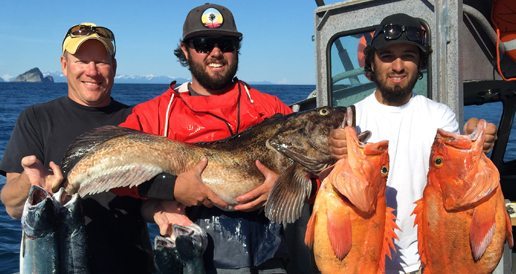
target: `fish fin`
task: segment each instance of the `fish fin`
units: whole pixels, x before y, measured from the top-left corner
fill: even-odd
[[[160,173],[165,171],[161,167],[153,165],[133,164],[128,164],[124,165],[118,165],[114,167],[105,169],[103,172],[97,172],[96,176],[90,174],[81,178],[81,185],[78,191],[80,197],[84,197],[88,195],[105,192],[115,188],[124,187],[135,187],[151,179]]]
[[[467,174],[461,181],[462,186],[458,187],[456,183],[444,184],[441,187],[443,191],[444,205],[447,211],[460,209],[475,204],[484,199],[492,195],[496,190],[499,185],[499,173],[496,167],[486,155],[483,152],[478,160],[478,168]]]
[[[342,159],[339,161],[346,161],[343,169],[336,176],[332,178],[331,182],[338,192],[346,197],[350,202],[354,206],[362,212],[370,214],[375,210],[377,198],[377,193],[372,190],[369,183],[365,180],[359,178],[350,170],[351,168],[347,162],[347,159]]]
[[[301,213],[304,203],[311,192],[312,185],[310,180],[307,176],[302,167],[296,164],[292,164],[287,170],[280,175],[276,183],[270,193],[267,201],[265,205],[265,214],[269,220],[278,223],[286,224],[295,222],[301,215]]]
[[[317,174],[317,176],[320,180],[321,182],[330,174],[333,169],[334,169],[335,165],[331,165],[326,168],[325,168]]]
[[[395,234],[395,229],[400,230],[400,229],[396,223],[396,217],[393,212],[394,212],[394,208],[387,207],[386,210],[385,222],[384,237],[384,241],[382,258],[385,259],[385,255],[392,259],[392,255],[391,250],[395,252],[396,251],[394,243],[394,239],[398,239],[396,232]]]
[[[306,152],[310,149],[307,149],[305,144],[296,142],[301,142],[303,138],[284,138],[282,134],[279,134],[267,140],[267,145],[273,148],[295,162],[303,166],[312,173],[315,174],[326,168],[328,162],[331,162],[331,157],[327,156],[327,155],[317,151],[317,152],[314,156],[314,151],[311,153]],[[321,160],[321,158],[327,158],[327,160]],[[286,136],[290,136],[291,132],[290,134]]]
[[[317,217],[315,210],[310,217],[308,222],[307,224],[304,241],[306,246],[310,247],[308,248],[313,248],[314,239],[315,231],[315,224]]]
[[[66,177],[68,173],[75,165],[79,161],[86,155],[93,150],[99,145],[105,142],[115,138],[124,136],[138,132],[134,130],[126,128],[115,126],[107,125],[109,126],[103,126],[84,133],[78,136],[68,148],[64,156],[62,161],[61,168],[65,177]]]
[[[509,246],[512,249],[514,245],[514,241],[512,231],[512,225],[511,220],[507,212],[508,211],[505,211],[506,227],[506,239]]]
[[[349,214],[346,210],[342,210],[342,208],[336,207],[327,207],[327,230],[331,246],[337,258],[341,261],[348,254],[351,249],[352,243],[352,226]]]
[[[470,245],[474,260],[476,261],[480,260],[480,259],[491,242],[495,231],[496,224],[495,220],[495,216],[492,209],[487,204],[483,204],[478,206],[473,209],[473,213],[472,220],[470,228]]]
[[[424,201],[425,200],[421,199],[415,202],[416,205],[413,211],[412,215],[416,215],[415,216],[414,226],[418,225],[417,226],[418,251],[420,256],[421,262],[423,266],[427,264],[426,246],[424,234],[424,230],[425,228],[423,220],[424,216]]]

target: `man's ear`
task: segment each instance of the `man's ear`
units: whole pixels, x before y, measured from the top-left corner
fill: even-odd
[[[181,46],[181,49],[186,60],[189,60],[190,56],[189,58],[189,52],[187,48],[187,47],[184,42],[182,42],[180,48]]]
[[[116,75],[117,65],[117,61],[115,57],[113,57],[113,64],[112,64],[114,75]]]
[[[64,55],[69,54],[65,52],[60,58],[61,68],[62,72],[65,77],[67,76],[67,69],[68,61],[66,56]]]

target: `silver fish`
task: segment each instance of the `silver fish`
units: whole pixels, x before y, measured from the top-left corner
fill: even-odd
[[[57,222],[56,211],[59,206],[53,197],[41,187],[33,185],[30,189],[28,197],[25,203],[21,219],[22,227],[22,236],[20,252],[20,273],[36,273],[40,274],[51,273],[58,273],[59,261],[56,227]]]
[[[89,273],[88,267],[87,254],[86,228],[84,222],[84,217],[82,211],[81,200],[78,194],[68,195],[62,187],[54,196],[61,206],[59,207],[58,214],[58,237],[60,269],[61,273]]]
[[[207,235],[200,227],[195,224],[187,226],[173,225],[172,235],[169,237],[156,236],[154,247],[155,262],[158,269],[158,273],[177,273],[200,274],[205,273],[203,258],[203,254],[206,249],[208,242]]]
[[[133,187],[149,180],[161,172],[165,172],[176,175],[191,168],[203,158],[208,158],[208,164],[202,175],[202,179],[214,192],[231,205],[236,204],[236,197],[247,192],[261,184],[265,178],[255,165],[255,160],[259,160],[280,176],[269,198],[265,212],[267,217],[274,222],[290,223],[298,219],[304,202],[311,191],[311,183],[308,174],[316,174],[334,162],[328,150],[328,136],[331,129],[339,127],[346,116],[346,108],[337,108],[323,107],[317,109],[271,118],[233,137],[216,142],[192,144],[187,144],[132,130],[112,126],[100,128],[82,135],[73,143],[63,159],[63,170],[67,179],[67,193],[77,193],[82,196],[103,192],[119,187]]]

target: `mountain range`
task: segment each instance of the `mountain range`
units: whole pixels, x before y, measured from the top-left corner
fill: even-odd
[[[115,75],[115,83],[140,83],[145,84],[143,83],[154,84],[168,84],[174,81],[182,83],[190,80],[179,77],[176,78],[167,76],[147,75]],[[48,72],[43,75],[48,75],[53,77],[55,83],[66,82],[66,77],[60,72],[48,73]]]
[[[143,84],[168,84],[175,80],[178,83],[183,83],[191,80],[180,77],[174,77],[159,75],[115,75],[115,83]],[[52,78],[55,83],[62,83],[66,82],[66,77],[60,72],[46,72],[41,74],[45,77]],[[250,84],[268,85],[275,84],[268,81],[249,81]],[[4,79],[0,78],[0,82],[14,82],[16,77],[12,78],[8,78],[4,76]]]

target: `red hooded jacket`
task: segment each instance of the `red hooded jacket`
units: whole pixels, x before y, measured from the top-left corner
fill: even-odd
[[[236,81],[228,92],[220,95],[202,96],[190,94],[187,82],[176,88],[172,83],[169,89],[162,94],[146,102],[140,103],[133,108],[132,112],[120,126],[129,128],[156,135],[165,136],[170,139],[189,143],[213,141],[223,139],[241,132],[251,126],[255,125],[276,114],[288,114],[293,111],[277,97],[264,93],[252,88],[242,81]],[[116,193],[122,195],[128,195],[139,198],[137,188],[117,189]]]

